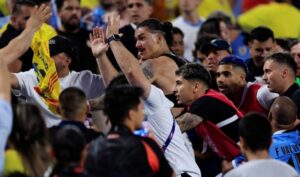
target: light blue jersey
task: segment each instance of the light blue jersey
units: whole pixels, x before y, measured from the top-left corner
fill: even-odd
[[[286,162],[290,165],[294,167],[298,173],[299,175],[300,173],[300,135],[298,129],[294,131],[283,132],[281,131],[275,132],[272,137],[273,142],[270,148],[270,155],[272,158],[280,160]]]

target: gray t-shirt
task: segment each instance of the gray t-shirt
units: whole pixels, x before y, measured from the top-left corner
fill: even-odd
[[[272,159],[264,159],[260,160],[253,160],[239,166],[239,167],[232,170],[228,172],[225,176],[226,177],[300,177],[297,173],[294,168],[287,164],[278,160]]]

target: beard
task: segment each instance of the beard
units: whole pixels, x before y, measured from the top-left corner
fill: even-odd
[[[80,28],[80,21],[77,23],[72,24],[65,21],[61,21],[62,24],[66,31],[72,31],[76,30]]]

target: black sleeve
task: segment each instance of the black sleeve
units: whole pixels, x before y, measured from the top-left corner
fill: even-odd
[[[146,138],[144,139],[143,139],[152,149],[157,156],[160,164],[159,167],[160,167],[158,173],[154,174],[154,176],[159,177],[171,177],[173,173],[173,170],[168,163],[161,149],[157,143],[151,139],[150,138]]]
[[[224,120],[224,118],[228,118],[236,114],[236,110],[232,107],[224,102],[220,100],[213,98],[209,96],[204,96],[199,99],[193,102],[190,108],[189,112],[191,113],[199,116],[205,120],[206,120],[210,121],[214,123],[218,123]]]
[[[300,87],[292,96],[291,98],[292,100],[296,105],[298,109],[298,113],[297,114],[299,120],[300,118]]]

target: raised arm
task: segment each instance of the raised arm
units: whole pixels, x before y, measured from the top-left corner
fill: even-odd
[[[0,59],[2,59],[4,63],[2,64],[7,65],[9,64],[21,56],[30,47],[32,39],[34,34],[41,26],[46,20],[50,18],[51,14],[51,12],[50,8],[43,4],[38,8],[37,6],[35,7],[31,16],[26,23],[26,27],[22,33],[19,36],[12,40],[10,42],[7,46],[0,50]]]
[[[109,44],[118,64],[128,80],[132,85],[137,86],[142,88],[144,92],[143,96],[147,98],[149,95],[151,87],[150,83],[144,74],[140,66],[138,61],[124,46],[120,41],[113,40]],[[115,34],[118,34],[119,25],[120,21],[120,17],[116,14],[112,14],[108,16],[108,26],[106,32],[106,34],[107,38],[108,38]]]
[[[102,75],[105,86],[105,88],[116,75],[117,77],[118,72],[117,71],[111,63],[108,58],[106,54],[107,49],[108,51],[108,46],[105,42],[105,36],[104,31],[102,28],[96,27],[90,35],[91,46],[92,52],[94,56],[96,59],[99,70]]]
[[[0,172],[2,175],[3,164],[4,160],[3,156],[4,157],[3,153],[4,153],[7,140],[12,128],[12,112],[10,102],[11,97],[10,96],[10,91],[9,76],[7,67],[1,59],[0,62],[0,115],[1,113],[0,120],[0,137],[1,135],[0,142]]]
[[[10,85],[10,79],[8,70],[7,65],[5,65],[3,61],[0,60],[0,99],[5,100],[5,101],[10,102],[11,98],[10,89],[11,88]]]

